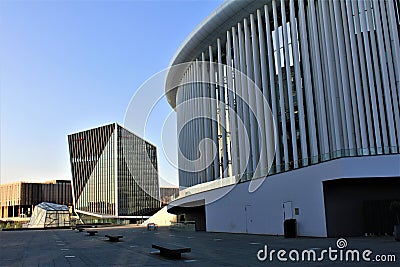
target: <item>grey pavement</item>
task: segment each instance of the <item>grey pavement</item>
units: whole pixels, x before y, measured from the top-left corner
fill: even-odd
[[[368,257],[372,261],[347,261],[339,259],[339,251],[337,261],[330,261],[326,253],[323,261],[318,261],[318,257],[323,249],[338,249],[335,238],[304,238],[286,239],[282,237],[259,235],[174,231],[162,227],[156,231],[149,231],[142,227],[126,226],[128,227],[113,227],[95,229],[99,232],[96,236],[89,236],[84,232],[80,233],[72,230],[62,230],[0,231],[0,266],[172,266],[252,266],[256,265],[263,266],[400,266],[400,242],[395,242],[393,237],[368,237],[346,238],[347,244],[343,251],[356,249],[360,251],[360,255],[366,249],[372,250],[372,254]],[[182,254],[182,259],[171,259],[160,256],[157,250],[151,248],[152,243],[169,243],[191,247],[193,252]],[[267,256],[271,256],[270,251],[284,249],[287,253],[282,257],[289,260],[285,262],[279,261],[275,251],[272,262],[268,258],[264,261],[258,260],[257,253],[267,245],[268,252]],[[300,261],[302,251],[312,249],[317,252],[317,261]],[[116,235],[124,235],[122,242],[117,243],[106,241],[105,234]],[[381,259],[393,254],[396,258],[396,262],[379,262],[374,259],[377,254]],[[293,261],[288,256],[291,250],[299,251],[299,261]],[[292,253],[294,260],[296,254]],[[261,252],[260,257],[265,253]]]

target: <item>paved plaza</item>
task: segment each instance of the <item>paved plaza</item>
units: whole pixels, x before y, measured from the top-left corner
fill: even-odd
[[[142,227],[126,226],[91,229],[99,231],[96,236],[88,236],[86,232],[79,232],[72,230],[56,230],[0,231],[0,266],[174,266],[285,266],[399,266],[400,256],[400,242],[395,242],[393,237],[368,237],[346,238],[347,244],[346,249],[357,249],[361,253],[368,248],[373,253],[369,256],[370,262],[362,261],[344,261],[337,260],[331,262],[327,256],[321,261],[294,261],[289,259],[288,255],[291,250],[300,251],[300,260],[302,250],[313,250],[319,253],[324,249],[337,249],[337,238],[304,238],[288,239],[273,236],[180,231],[174,231],[162,227],[155,231],[150,231]],[[151,248],[153,243],[168,243],[191,247],[193,252],[182,254],[182,259],[171,259],[160,256],[157,250]],[[264,261],[258,260],[257,255],[267,244],[268,256],[272,249],[276,251],[271,262],[268,258]],[[387,255],[395,255],[397,262],[378,262],[374,259],[376,255],[382,255],[388,259]],[[110,242],[103,236],[108,235],[123,235],[122,242]],[[286,250],[286,262],[279,261],[276,254],[281,249]],[[258,254],[261,258],[265,255],[263,251]]]

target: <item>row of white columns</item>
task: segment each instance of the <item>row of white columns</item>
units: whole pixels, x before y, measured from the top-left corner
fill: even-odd
[[[270,5],[262,6],[230,28],[193,62],[183,75],[183,85],[178,89],[177,103],[184,103],[182,110],[178,114],[178,125],[199,113],[201,118],[188,124],[180,138],[180,147],[190,159],[199,158],[199,142],[205,138],[211,138],[215,143],[203,142],[202,149],[208,152],[196,167],[201,171],[193,173],[184,172],[183,183],[189,186],[227,176],[248,173],[258,176],[266,176],[273,160],[275,166],[271,172],[279,172],[312,164],[335,157],[398,152],[400,141],[400,77],[399,20],[396,16],[393,1],[342,1],[272,0]],[[200,97],[200,101],[191,105],[183,102]],[[262,97],[257,97],[256,89],[260,91],[268,105],[264,103]],[[271,127],[273,119],[276,127]],[[199,80],[203,83],[190,83]],[[268,115],[271,109],[272,117]]]

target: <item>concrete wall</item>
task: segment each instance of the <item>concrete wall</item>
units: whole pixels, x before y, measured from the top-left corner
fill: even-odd
[[[278,235],[283,235],[283,223],[284,219],[283,206],[284,202],[292,201],[292,210],[299,207],[299,215],[292,215],[298,222],[298,235],[322,236],[326,236],[323,195],[321,176],[314,173],[309,170],[300,177],[298,171],[289,172],[285,174],[272,176],[264,180],[263,184],[259,189],[252,193],[248,192],[249,183],[245,183],[239,184],[233,188],[231,192],[221,199],[209,204],[206,209],[207,227],[207,231],[250,233]],[[222,219],[214,219],[218,217]]]
[[[359,178],[400,177],[400,155],[382,155],[380,156],[356,157],[338,159],[268,177],[257,190],[251,193],[248,189],[250,183],[242,183],[235,186],[226,187],[195,194],[172,202],[169,206],[179,205],[198,200],[204,199],[206,204],[206,231],[283,235],[283,222],[284,218],[283,207],[284,202],[291,201],[292,206],[293,218],[297,219],[298,235],[305,236],[327,237],[323,188],[323,181],[342,178]],[[299,208],[299,215],[294,214],[294,208]]]

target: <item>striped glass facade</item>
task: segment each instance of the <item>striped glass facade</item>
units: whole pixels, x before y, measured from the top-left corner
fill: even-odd
[[[183,153],[178,158],[180,167],[179,182],[181,187],[187,187],[225,177],[236,176],[243,181],[256,171],[256,166],[261,166],[260,177],[295,169],[341,157],[359,156],[400,153],[400,56],[399,39],[400,29],[400,0],[370,1],[261,0],[257,1],[226,1],[192,33],[177,52],[171,64],[190,63],[168,74],[166,84],[168,100],[177,113],[179,150]],[[200,165],[197,171],[188,171],[186,158],[192,160],[199,158],[201,145],[205,151],[216,152],[211,164]],[[256,97],[254,88],[242,76],[247,76],[260,89],[269,105],[265,105]],[[209,118],[198,118],[186,123],[192,114],[201,114]],[[206,138],[213,140],[215,144],[199,142]],[[250,160],[245,164],[241,164],[247,153]],[[239,122],[243,123],[246,133],[237,126]],[[256,121],[255,117],[267,118],[264,122]],[[187,101],[204,98],[194,104]],[[238,95],[247,96],[246,103]],[[273,122],[267,120],[271,111]]]
[[[72,176],[74,202],[76,210],[96,215],[115,217],[134,216],[146,215],[160,207],[157,167],[156,147],[150,144],[116,123],[69,135],[68,138]]]

